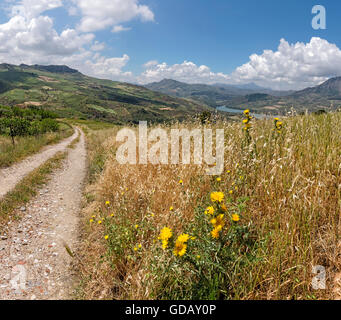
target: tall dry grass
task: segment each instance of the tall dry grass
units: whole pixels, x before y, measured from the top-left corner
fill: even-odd
[[[311,115],[283,118],[284,128],[280,134],[273,130],[275,123],[271,120],[254,120],[250,134],[252,138],[250,143],[245,142],[245,134],[240,123],[219,122],[205,126],[225,130],[225,167],[221,182],[205,174],[206,166],[156,165],[119,165],[114,157],[118,145],[115,141],[116,129],[93,132],[93,137],[89,141],[89,149],[93,151],[91,160],[94,166],[100,158],[101,169],[88,190],[88,205],[85,211],[84,225],[85,233],[82,251],[82,298],[99,299],[141,299],[168,298],[162,295],[164,283],[151,267],[157,258],[162,263],[155,248],[160,245],[156,239],[160,229],[167,225],[177,234],[185,230],[187,225],[193,221],[195,212],[209,205],[209,196],[212,191],[222,191],[227,195],[230,190],[235,191],[231,197],[232,202],[248,196],[247,208],[240,223],[252,227],[257,244],[253,251],[257,258],[242,266],[231,270],[228,299],[311,299],[332,298],[335,274],[340,271],[340,241],[341,177],[340,173],[341,135],[339,128],[341,112],[319,116]],[[314,291],[311,287],[313,265],[323,265],[327,272],[327,290]],[[188,284],[193,280],[184,273],[172,282]],[[175,123],[172,127],[188,128],[201,127],[198,123]],[[115,238],[115,242],[104,239],[105,234]],[[183,186],[178,183],[183,179]]]

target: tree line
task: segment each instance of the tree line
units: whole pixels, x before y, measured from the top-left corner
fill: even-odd
[[[15,143],[15,137],[20,136],[35,136],[49,132],[55,132],[59,130],[59,124],[56,119],[57,115],[49,110],[45,110],[40,107],[32,106],[25,108],[21,108],[16,106],[12,107],[4,106],[0,106],[0,134],[10,136],[14,145]]]

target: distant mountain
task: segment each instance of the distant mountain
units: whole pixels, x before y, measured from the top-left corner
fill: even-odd
[[[62,117],[74,117],[105,120],[119,124],[128,123],[137,123],[142,120],[153,122],[167,121],[176,119],[180,120],[211,108],[199,102],[170,96],[152,91],[140,86],[107,80],[102,80],[86,76],[77,71],[66,66],[47,66],[35,65],[31,66],[23,64],[19,66],[3,63],[0,67],[0,105],[18,105],[24,107],[32,105],[55,111]]]
[[[214,107],[223,105],[230,108],[242,109],[246,107],[264,113],[279,114],[284,113],[293,108],[299,111],[309,110],[313,111],[322,110],[337,109],[341,107],[341,77],[333,78],[318,86],[298,91],[277,91],[260,87],[253,83],[239,86],[220,84],[211,85],[195,84],[190,84],[168,79],[146,85],[146,87],[152,90],[179,97],[183,97],[202,102]]]
[[[328,80],[320,85],[311,88],[307,88],[303,90],[295,92],[292,96],[295,97],[306,97],[314,95],[319,95],[317,96],[322,97],[330,99],[341,100],[341,77],[336,77]]]
[[[187,98],[203,102],[213,107],[230,104],[237,97],[246,96],[256,94],[265,94],[279,97],[289,95],[293,93],[293,91],[276,91],[260,87],[255,84],[236,85],[220,84],[218,83],[213,85],[199,84],[189,84],[170,79],[165,79],[159,82],[156,82],[145,85],[145,87],[151,90],[178,97]]]
[[[248,94],[253,93],[253,91],[242,89],[232,86],[227,86],[199,84],[189,84],[170,79],[165,79],[159,82],[156,82],[145,85],[145,87],[151,90],[163,93],[168,95],[185,98],[189,98],[195,100],[203,102],[211,106],[218,106],[224,104],[228,101],[231,101],[235,96],[239,96]]]
[[[292,90],[283,91],[277,90],[273,90],[269,88],[265,88],[257,85],[258,84],[252,83],[248,83],[246,84],[233,85],[221,84],[215,84],[214,86],[224,87],[229,89],[234,88],[245,90],[249,91],[249,93],[264,93],[270,95],[280,97],[289,95],[295,92]]]
[[[79,71],[68,67],[69,66],[61,65],[50,65],[46,66],[40,65],[34,65],[28,66],[30,65],[21,64],[19,67],[23,69],[32,69],[49,72],[54,73],[79,73]]]

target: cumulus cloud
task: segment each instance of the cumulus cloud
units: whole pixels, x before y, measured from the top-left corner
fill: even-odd
[[[260,55],[254,54],[250,56],[250,60],[230,74],[218,73],[212,72],[210,68],[204,65],[199,66],[192,62],[186,61],[181,64],[169,65],[166,63],[147,65],[144,66],[148,68],[137,78],[140,83],[146,83],[155,81],[159,81],[165,78],[169,78],[190,83],[205,83],[210,84],[215,83],[238,84],[243,84],[253,82],[259,85],[276,89],[297,89],[317,85],[331,77],[341,75],[341,50],[334,44],[330,43],[326,40],[314,36],[309,43],[303,43],[289,44],[286,40],[281,39],[277,51],[266,50]]]
[[[139,4],[139,0],[99,0],[95,1],[91,0],[74,0],[75,3],[79,8],[82,14],[81,22],[78,29],[84,32],[91,32],[105,29],[109,27],[118,26],[123,23],[131,20],[137,18],[141,19],[143,21],[154,21],[154,14],[148,6]]]
[[[13,6],[11,12],[12,16],[22,16],[27,18],[28,19],[35,17],[48,10],[51,10],[62,6],[62,1],[60,0],[22,0]]]
[[[131,73],[122,70],[126,65],[129,60],[128,55],[111,58],[104,57],[98,53],[105,48],[105,44],[94,40],[96,36],[92,33],[83,33],[78,30],[68,28],[59,33],[55,30],[52,18],[43,14],[45,11],[54,9],[59,7],[63,4],[58,0],[23,0],[19,2],[15,2],[10,11],[10,18],[8,22],[0,25],[0,63],[3,62],[18,64],[22,63],[29,64],[64,64],[77,69],[86,74],[94,76],[125,81],[133,81]]]
[[[147,62],[142,66],[146,69],[150,69],[149,68],[157,66],[159,63],[157,60],[152,60]]]
[[[138,78],[139,83],[146,83],[158,81],[167,78],[189,83],[208,83],[225,82],[230,80],[229,76],[222,73],[215,73],[210,70],[210,68],[204,65],[198,66],[194,63],[189,61],[186,61],[180,64],[169,65],[166,63],[162,63],[158,64],[157,61],[151,61],[143,65],[147,68]]]
[[[128,31],[132,29],[131,28],[125,27],[124,27],[121,25],[117,25],[113,27],[112,32],[115,33],[119,33],[124,31]]]
[[[100,51],[104,50],[106,46],[105,43],[102,43],[98,41],[94,41],[96,42],[91,46],[91,50],[94,51]]]
[[[330,43],[326,40],[314,36],[309,43],[304,43],[298,42],[295,44],[289,44],[285,39],[281,39],[280,44],[277,51],[266,50],[260,55],[254,54],[250,56],[250,61],[236,69],[231,76],[237,82],[250,82],[250,81],[280,89],[293,89],[298,87],[302,88],[312,85],[316,85],[334,76],[341,75],[341,50],[334,44]]]

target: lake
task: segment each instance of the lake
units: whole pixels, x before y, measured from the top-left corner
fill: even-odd
[[[224,106],[219,106],[221,107],[217,107],[216,110],[225,112],[239,114],[243,114],[244,110],[240,109],[231,108]],[[264,114],[259,114],[250,112],[252,113],[250,114],[256,118],[261,119],[271,117],[271,116]]]

